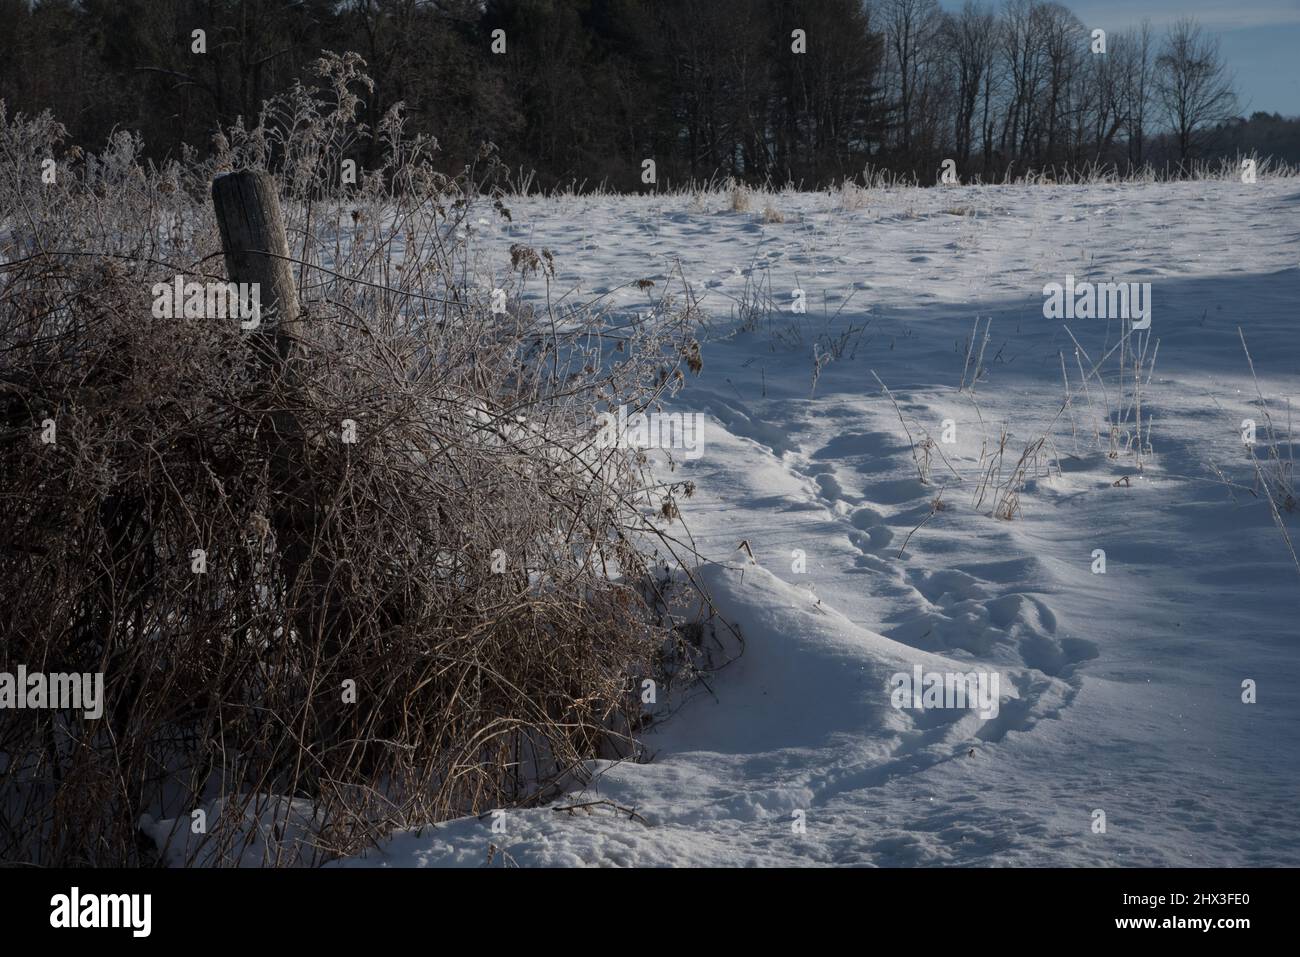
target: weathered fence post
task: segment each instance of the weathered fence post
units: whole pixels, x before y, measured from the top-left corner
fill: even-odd
[[[243,171],[216,176],[212,185],[212,197],[230,282],[256,284],[260,305],[260,324],[249,333],[260,340],[267,404],[267,427],[258,429],[268,443],[271,471],[271,525],[274,530],[288,597],[291,602],[303,568],[310,561],[315,523],[315,505],[304,434],[289,401],[295,391],[290,360],[297,344],[303,342],[300,309],[275,180],[265,172]],[[312,629],[319,625],[318,611],[309,597],[299,626]]]
[[[285,231],[274,180],[266,173],[243,171],[216,176],[212,186],[212,197],[230,281],[238,283],[256,283],[260,296],[262,327],[273,334],[281,359],[286,358],[294,340],[299,338],[300,311]]]

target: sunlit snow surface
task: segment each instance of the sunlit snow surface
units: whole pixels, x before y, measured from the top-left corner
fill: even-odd
[[[724,196],[542,199],[509,202],[513,221],[474,225],[474,240],[488,259],[506,263],[511,242],[550,247],[557,259],[555,290],[630,311],[648,306],[648,292],[620,286],[645,278],[680,295],[683,276],[712,320],[702,369],[670,407],[707,414],[703,455],[672,472],[699,489],[681,511],[709,564],[701,571],[719,609],[746,634],[746,653],[647,737],[651,763],[600,764],[593,786],[564,805],[604,799],[636,810],[644,823],[610,809],[506,811],[501,834],[487,815],[402,834],[343,866],[500,865],[1300,865],[1300,579],[1264,501],[1239,488],[1235,502],[1207,465],[1249,488],[1253,474],[1241,441],[1242,419],[1263,420],[1236,327],[1244,329],[1275,424],[1285,431],[1287,398],[1300,399],[1300,179],[1264,181],[872,191],[861,208],[845,209],[834,194],[779,194],[769,200],[786,222],[765,224],[759,196],[751,212],[732,212]],[[972,507],[981,444],[1008,428],[1010,461],[1059,414],[1063,397],[1061,353],[1076,391],[1079,377],[1068,326],[1094,361],[1117,340],[1118,322],[1044,319],[1043,285],[1066,277],[1151,283],[1157,362],[1143,401],[1156,456],[1139,475],[1130,457],[1109,460],[1091,435],[1104,401],[1092,383],[1094,414],[1080,396],[1054,426],[1061,473],[1028,482],[1013,522]],[[889,676],[919,664],[929,670],[993,670],[1002,677],[999,716],[891,708]],[[908,422],[935,435],[952,418],[958,441],[941,447],[963,483],[935,455],[930,485],[920,484],[898,416],[870,373],[887,383]],[[737,335],[734,306],[760,277],[786,311]],[[984,374],[972,398],[958,390],[975,317],[992,317]],[[824,365],[813,395],[813,348],[865,324],[855,352]],[[945,504],[897,555],[904,539],[929,513],[943,483]],[[789,313],[793,288],[807,293],[807,315]],[[1257,682],[1257,704],[1242,703],[1244,680]],[[1093,550],[1105,549],[1107,573],[1093,574]],[[1106,832],[1094,833],[1095,810],[1105,811]],[[806,573],[795,572],[794,550],[806,553]],[[1300,510],[1285,519],[1300,542]],[[736,548],[747,539],[758,564]]]

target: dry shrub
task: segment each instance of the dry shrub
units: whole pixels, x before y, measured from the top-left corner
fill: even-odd
[[[854,211],[865,209],[868,205],[870,197],[870,192],[850,180],[845,180],[840,185],[838,189],[834,191],[836,208],[843,211]]]
[[[0,223],[0,552],[0,671],[103,672],[106,708],[100,721],[51,710],[0,711],[0,859],[48,864],[133,864],[154,860],[158,849],[137,831],[142,819],[179,821],[172,836],[186,860],[220,864],[249,859],[248,815],[267,815],[273,833],[309,818],[302,842],[261,856],[268,864],[313,863],[357,850],[392,829],[544,798],[582,773],[584,760],[635,750],[630,734],[643,718],[634,680],[649,674],[689,679],[691,649],[658,561],[672,559],[657,487],[652,501],[640,456],[593,444],[596,414],[622,403],[641,410],[679,386],[692,317],[663,296],[650,320],[615,329],[596,311],[536,312],[519,298],[529,282],[550,282],[550,253],[519,249],[509,275],[486,275],[466,236],[485,208],[505,217],[491,148],[460,178],[439,177],[424,160],[433,144],[404,138],[396,110],[376,131],[387,159],[352,188],[338,182],[342,158],[369,131],[355,122],[361,62],[329,56],[319,64],[326,84],[273,101],[254,128],[227,130],[213,159],[146,169],[125,134],[99,157],[57,152],[61,130],[48,118],[7,120],[0,105],[0,210],[14,211]],[[268,329],[244,333],[236,321],[151,316],[155,282],[225,280],[207,189],[214,173],[225,168],[270,170],[279,180],[309,335],[279,368],[262,361]],[[192,808],[219,808],[202,837],[187,833]],[[58,183],[40,182],[44,157],[60,156]],[[491,288],[507,289],[507,312],[492,312]],[[38,439],[48,419],[57,430],[53,445]]]
[[[752,192],[747,186],[734,180],[728,180],[728,188],[730,209],[734,212],[750,212],[752,199]]]

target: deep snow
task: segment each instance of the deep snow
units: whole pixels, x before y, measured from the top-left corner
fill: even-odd
[[[342,866],[834,864],[1300,865],[1300,649],[1300,579],[1265,503],[1239,488],[1234,499],[1206,465],[1249,487],[1254,479],[1239,433],[1243,418],[1263,420],[1236,327],[1244,328],[1274,421],[1284,424],[1300,370],[1300,180],[1275,180],[1134,185],[971,187],[871,191],[860,208],[845,208],[837,194],[779,194],[769,199],[786,222],[765,223],[759,196],[752,212],[732,212],[723,196],[514,200],[511,223],[478,222],[476,239],[499,263],[512,242],[550,247],[557,259],[557,290],[629,310],[646,307],[647,293],[625,285],[647,277],[680,295],[684,278],[711,318],[702,371],[672,403],[673,410],[706,414],[703,455],[675,466],[699,491],[681,505],[717,608],[746,635],[746,652],[647,736],[652,762],[598,763],[592,787],[561,804],[605,800],[636,810],[641,821],[604,804],[566,812],[540,808],[489,815],[402,834]],[[1044,319],[1043,284],[1078,279],[1151,282],[1157,360],[1142,402],[1154,453],[1139,472],[1131,454],[1109,459],[1091,433],[1102,417],[1100,395],[1063,407],[1062,353],[1075,390],[1081,392],[1071,331],[1094,361],[1119,340],[1120,322]],[[1002,703],[995,719],[960,709],[899,710],[891,705],[891,675],[925,670],[998,673]],[[1055,442],[1026,483],[1017,517],[1007,522],[973,506],[981,444],[1009,430],[1008,467],[1048,425]],[[888,386],[916,440],[953,419],[956,443],[938,446],[963,482],[934,454],[929,485],[919,482],[906,433],[872,373]],[[972,396],[958,391],[975,318],[992,318],[984,372]],[[752,282],[768,282],[781,312],[738,332],[734,309]],[[814,375],[814,355],[853,329],[856,343]],[[807,292],[808,314],[789,312],[794,288]],[[1242,703],[1245,679],[1257,682],[1258,703]],[[1094,575],[1094,549],[1105,549],[1107,573]],[[1285,516],[1294,540],[1300,512]]]

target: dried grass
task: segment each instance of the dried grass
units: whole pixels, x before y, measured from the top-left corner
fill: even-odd
[[[425,161],[434,144],[405,138],[395,111],[376,130],[386,160],[351,186],[340,183],[341,162],[368,131],[356,121],[362,64],[352,55],[321,60],[322,85],[271,102],[255,128],[227,130],[214,160],[141,166],[138,142],[122,133],[97,157],[58,152],[61,130],[49,117],[0,119],[0,208],[14,213],[0,225],[0,587],[13,598],[0,608],[0,669],[104,673],[107,708],[101,721],[52,710],[0,712],[0,859],[53,865],[148,863],[159,852],[136,833],[142,814],[188,823],[192,808],[225,807],[203,835],[173,834],[188,860],[232,864],[248,850],[247,815],[268,813],[278,834],[304,799],[313,825],[301,844],[276,849],[268,864],[314,863],[358,850],[393,829],[545,798],[575,780],[590,757],[634,754],[641,676],[689,680],[696,649],[662,562],[676,555],[661,505],[682,490],[649,486],[643,458],[624,448],[594,448],[595,415],[619,404],[645,409],[682,384],[680,366],[693,352],[691,310],[662,295],[649,321],[617,328],[594,309],[534,310],[519,299],[528,282],[550,282],[550,253],[521,248],[508,275],[485,275],[465,235],[486,207],[507,218],[491,148],[460,178],[443,178]],[[267,169],[279,179],[309,337],[269,382],[258,339],[230,320],[152,318],[154,282],[225,280],[207,189],[217,171]],[[288,519],[306,547],[289,576],[280,532]],[[301,438],[286,461],[273,430],[290,415]],[[58,183],[41,183],[41,161],[60,156]],[[507,313],[492,313],[493,286],[507,289]],[[38,440],[47,419],[56,423],[56,443]]]

